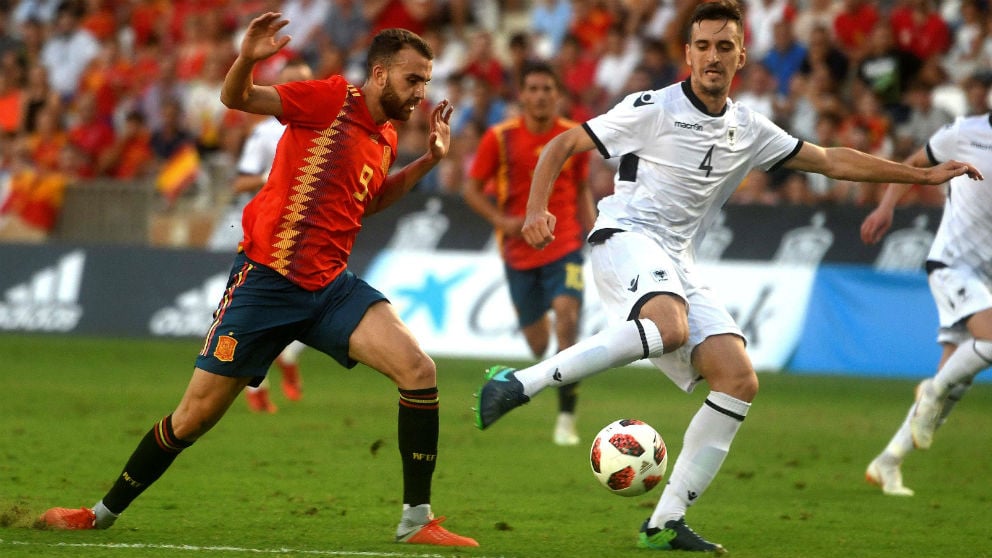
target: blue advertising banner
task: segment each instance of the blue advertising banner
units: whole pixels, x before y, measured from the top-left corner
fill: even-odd
[[[860,266],[826,264],[819,267],[806,313],[806,318],[795,353],[786,368],[797,373],[853,373],[877,376],[928,376],[934,373],[941,352],[936,340],[938,321],[936,309],[923,272],[883,272]]]

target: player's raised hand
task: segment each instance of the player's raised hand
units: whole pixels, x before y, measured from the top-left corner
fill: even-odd
[[[282,18],[281,12],[268,12],[255,18],[249,25],[242,40],[240,54],[244,59],[254,62],[270,57],[290,42],[292,36],[286,35],[276,39],[276,34],[290,21]]]
[[[436,160],[443,158],[447,155],[450,147],[450,128],[449,124],[450,118],[453,112],[453,108],[448,100],[446,99],[438,103],[433,109],[429,119],[429,126],[428,143],[431,154]]]
[[[556,224],[556,217],[551,213],[545,210],[536,213],[528,212],[521,231],[524,238],[531,246],[537,249],[542,249],[552,242],[555,238],[554,231]]]
[[[936,185],[941,184],[951,179],[961,175],[966,175],[973,180],[983,180],[984,178],[980,171],[970,164],[951,160],[928,169],[928,180],[927,184]]]
[[[871,245],[877,243],[891,227],[893,216],[892,210],[881,207],[878,207],[866,217],[861,226],[861,238],[864,243]]]

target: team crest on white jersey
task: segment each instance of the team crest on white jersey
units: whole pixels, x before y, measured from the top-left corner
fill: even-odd
[[[633,106],[638,107],[650,104],[654,104],[655,98],[654,93],[651,91],[644,92],[634,101]]]
[[[732,147],[735,145],[737,137],[738,136],[736,127],[729,127],[727,133],[727,140],[728,144]]]

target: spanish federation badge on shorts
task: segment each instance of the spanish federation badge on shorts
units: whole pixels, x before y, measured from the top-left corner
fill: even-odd
[[[230,335],[222,335],[218,337],[216,348],[214,351],[214,356],[219,360],[225,362],[231,362],[234,358],[234,354],[238,341]]]

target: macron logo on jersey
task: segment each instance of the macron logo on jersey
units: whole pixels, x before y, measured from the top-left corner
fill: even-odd
[[[171,336],[178,337],[201,336],[205,334],[213,320],[213,314],[226,288],[230,273],[223,272],[210,276],[199,286],[181,293],[177,296],[173,305],[162,308],[153,314],[149,323],[149,329],[152,334],[158,336]]]
[[[19,330],[37,332],[67,332],[75,329],[84,312],[78,303],[83,274],[85,255],[81,249],[62,256],[55,265],[41,269],[33,274],[30,280],[10,288],[5,292],[4,301],[0,303],[0,331]]]
[[[683,122],[679,121],[674,121],[675,128],[688,129],[695,131],[702,131],[704,127],[700,124]]]

